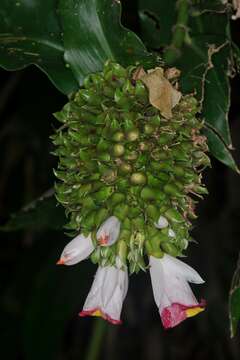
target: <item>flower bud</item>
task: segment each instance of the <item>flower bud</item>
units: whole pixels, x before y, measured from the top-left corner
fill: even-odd
[[[113,141],[118,142],[120,142],[124,140],[124,133],[120,131],[117,131],[113,136]]]
[[[131,183],[135,185],[144,185],[146,183],[147,179],[145,175],[145,174],[138,172],[134,173],[133,173],[130,178]]]
[[[139,132],[138,129],[133,129],[129,131],[126,135],[127,140],[133,142],[137,140],[139,136]]]
[[[181,214],[174,208],[170,208],[172,209],[168,209],[165,213],[165,216],[171,221],[173,222],[180,223],[184,222],[185,220]]]
[[[125,150],[123,145],[121,144],[117,144],[113,146],[113,155],[116,157],[120,157],[124,154]]]

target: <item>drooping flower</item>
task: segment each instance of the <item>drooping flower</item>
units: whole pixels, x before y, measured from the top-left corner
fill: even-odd
[[[150,255],[150,272],[155,302],[159,309],[159,311],[164,328],[171,328],[177,325],[184,320],[195,315],[204,310],[205,306],[205,301],[198,302],[193,293],[188,283],[189,282],[199,284],[203,283],[204,281],[194,269],[181,261],[169,255],[165,254],[162,258],[156,258]]]
[[[85,237],[84,235],[80,234],[68,243],[63,250],[63,251],[58,262],[56,263],[59,265],[74,265],[79,262],[87,258],[92,252],[94,250],[94,246],[92,242],[91,236]]]
[[[113,324],[120,324],[121,322],[120,318],[123,302],[126,296],[128,288],[128,276],[127,267],[123,264],[121,262],[117,257],[116,266],[109,266],[103,267],[99,266],[97,271],[91,288],[84,305],[83,310],[78,314],[82,317],[87,316],[99,316]]]
[[[96,235],[100,245],[102,246],[106,246],[114,244],[118,238],[120,230],[120,221],[115,216],[111,216],[100,226],[98,230]]]

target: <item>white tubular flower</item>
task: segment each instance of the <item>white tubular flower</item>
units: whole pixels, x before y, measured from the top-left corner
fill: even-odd
[[[150,255],[150,272],[153,291],[155,302],[159,309],[159,311],[164,328],[171,328],[177,325],[187,318],[196,315],[205,309],[205,301],[203,300],[199,303],[196,299],[188,283],[189,282],[199,284],[204,283],[203,279],[200,276],[194,269],[181,261],[169,255],[165,254],[163,258],[156,258]]]
[[[94,248],[94,246],[92,242],[91,236],[86,237],[81,234],[80,234],[67,244],[64,249],[58,262],[56,263],[59,265],[73,265],[85,259],[93,252]]]
[[[164,216],[160,216],[157,223],[154,223],[155,227],[159,229],[162,229],[167,227],[168,225],[168,221]]]
[[[89,316],[99,316],[113,324],[122,324],[120,318],[123,302],[126,296],[128,288],[128,275],[126,265],[120,264],[120,260],[118,257],[117,262],[118,262],[117,267],[113,266],[99,267],[97,271],[91,288],[84,305],[83,310],[78,314],[82,317]]]
[[[117,240],[119,235],[120,229],[120,221],[115,216],[111,216],[104,222],[103,223],[99,228],[96,235],[98,241],[101,246],[108,246],[114,244]]]

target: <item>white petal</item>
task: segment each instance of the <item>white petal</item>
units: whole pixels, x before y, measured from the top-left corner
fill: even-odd
[[[116,320],[120,320],[121,313],[123,302],[125,298],[128,288],[128,276],[127,272],[120,269],[116,269],[115,267],[110,267],[110,270],[105,278],[103,286],[103,311],[112,319]]]
[[[150,256],[150,272],[153,290],[154,298],[156,303],[159,308],[163,308],[170,305],[175,302],[180,304],[187,305],[193,305],[197,304],[197,301],[187,281],[198,283],[202,283],[201,278],[198,273],[189,266],[185,264],[181,261],[170,256],[165,254],[164,257],[159,259],[152,256]]]
[[[164,294],[164,274],[162,265],[159,259],[152,256],[151,255],[149,259],[150,261],[150,272],[151,280],[153,291],[154,299],[157,306],[158,308],[162,302],[162,298]]]
[[[165,272],[168,273],[174,274],[177,276],[181,276],[187,281],[193,283],[199,284],[204,283],[204,281],[198,273],[197,271],[196,271],[191,267],[178,259],[166,254],[162,257],[164,258],[160,259],[164,267]]]
[[[167,227],[168,225],[168,221],[164,216],[160,216],[157,223],[154,223],[155,227],[159,228],[157,229],[162,229]]]
[[[128,275],[127,270],[122,270],[117,268],[113,266],[107,266],[105,267],[99,267],[96,274],[95,278],[90,291],[84,305],[82,315],[94,313],[95,310],[99,310],[109,321],[120,322],[120,318],[123,302],[127,292],[128,286]]]
[[[80,234],[67,244],[64,249],[61,255],[59,263],[61,263],[61,260],[64,265],[73,265],[83,260],[89,256],[92,252],[94,250],[94,246],[91,239],[91,236],[86,237]]]
[[[101,245],[106,246],[114,244],[117,240],[119,235],[120,229],[120,221],[114,216],[112,216],[108,218],[99,228],[96,235]]]
[[[87,297],[84,305],[83,310],[84,311],[92,310],[102,308],[103,303],[102,300],[102,287],[104,280],[107,267],[104,268],[99,266],[94,278],[94,280],[91,288]]]
[[[161,303],[159,307],[160,313],[165,307],[170,306],[170,305],[175,303],[187,306],[194,306],[198,304],[198,302],[193,293],[187,281],[183,278],[174,276],[171,274],[166,273],[164,268],[164,281],[165,279],[164,285],[165,283],[164,290],[164,296]]]

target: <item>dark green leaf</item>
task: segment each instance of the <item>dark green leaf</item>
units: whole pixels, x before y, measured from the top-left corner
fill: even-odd
[[[230,319],[231,333],[231,337],[233,337],[236,333],[238,324],[240,320],[240,287],[238,287],[231,292],[230,297]]]
[[[66,332],[68,323],[73,319],[80,322],[82,321],[77,314],[81,311],[87,292],[91,285],[91,266],[90,262],[85,262],[76,266],[68,267],[64,267],[56,266],[55,264],[62,249],[58,248],[55,243],[55,249],[51,254],[47,253],[48,257],[46,262],[35,277],[35,282],[32,289],[32,294],[29,300],[25,315],[22,323],[23,327],[22,331],[23,339],[24,353],[26,360],[56,360],[62,349],[63,337]]]
[[[176,0],[161,1],[157,0],[139,0],[139,12],[142,37],[147,46],[151,48],[156,49],[170,44],[172,36],[172,29],[176,21]]]
[[[240,172],[229,150],[226,145],[216,132],[210,128],[205,128],[204,132],[208,139],[208,144],[210,152],[212,155],[224,164],[231,168],[235,171],[239,173],[240,173]]]
[[[238,262],[238,265],[233,277],[232,284],[230,292],[229,305],[230,326],[231,337],[235,336],[240,319],[240,262]]]
[[[209,147],[212,154],[219,160],[236,170],[237,167],[229,151],[232,147],[228,121],[228,115],[230,103],[230,88],[228,76],[231,72],[232,53],[231,42],[229,27],[229,15],[226,7],[220,0],[212,1],[196,2],[194,8],[189,5],[188,12],[188,21],[185,38],[181,46],[176,53],[177,55],[174,65],[180,69],[182,73],[181,82],[181,88],[184,93],[195,92],[202,104],[202,116],[207,124],[214,131],[208,130],[207,132],[209,143]],[[168,3],[164,4],[155,0],[146,1],[142,0],[140,3],[142,8],[145,7],[144,14],[147,15],[149,11],[155,11],[155,17],[158,21],[158,27],[165,29],[162,36],[166,36],[169,40],[168,45],[172,45],[169,34],[174,25],[165,19],[165,13]],[[142,23],[143,37],[145,40],[148,35],[147,44],[151,43],[156,48],[156,41],[155,34],[147,33]],[[178,12],[179,7],[175,7],[175,12]],[[159,40],[159,46],[163,44]],[[150,20],[145,18],[145,22]],[[139,17],[142,18],[142,12]],[[177,23],[175,30],[177,31]]]
[[[0,227],[0,230],[5,231],[15,231],[25,229],[39,230],[50,229],[62,229],[62,228],[66,222],[66,218],[63,207],[57,203],[54,197],[51,192],[49,196],[44,196],[35,201],[17,213],[12,215],[9,221],[4,225]]]
[[[101,70],[104,63],[107,59],[115,60],[125,66],[138,62],[148,67],[154,66],[156,59],[151,54],[147,52],[144,46],[138,37],[132,32],[124,28],[120,23],[121,7],[120,1],[112,0],[60,0],[59,5],[59,11],[63,29],[63,35],[65,50],[65,60],[70,66],[80,85],[87,74]]]
[[[63,58],[64,52],[60,29],[56,13],[56,0],[50,0],[46,1],[38,0],[1,0],[0,9],[0,66],[7,70],[14,70],[21,69],[31,64],[34,64],[45,72],[58,89],[64,93],[68,94],[77,88],[77,83],[70,69],[67,68]]]

